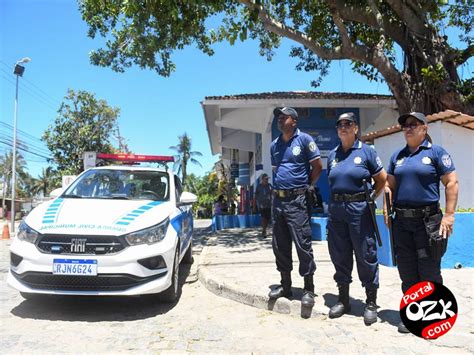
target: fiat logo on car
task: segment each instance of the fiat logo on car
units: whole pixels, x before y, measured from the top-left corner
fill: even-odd
[[[86,243],[87,239],[86,239],[75,238],[71,239],[71,252],[74,253],[85,253],[86,247]]]

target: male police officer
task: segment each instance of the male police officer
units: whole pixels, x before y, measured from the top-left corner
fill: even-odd
[[[314,260],[311,242],[310,211],[311,206],[308,205],[308,189],[312,193],[316,182],[321,174],[322,166],[319,150],[312,137],[296,128],[298,115],[295,109],[288,107],[274,109],[274,118],[278,118],[278,129],[283,133],[271,143],[271,157],[274,174],[274,201],[273,205],[274,220],[272,245],[276,260],[277,269],[281,274],[281,284],[268,294],[271,299],[291,296],[292,246],[292,240],[294,241],[300,263],[299,268],[300,275],[304,277],[304,293],[301,301],[303,306],[311,308],[314,304],[314,290],[313,277],[316,267]]]

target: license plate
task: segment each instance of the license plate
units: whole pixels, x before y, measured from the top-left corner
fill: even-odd
[[[97,260],[87,259],[53,259],[53,274],[62,275],[70,275],[93,276],[97,276]]]

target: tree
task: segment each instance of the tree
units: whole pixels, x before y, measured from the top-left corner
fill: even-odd
[[[417,110],[431,113],[448,108],[469,113],[474,112],[474,98],[469,89],[472,85],[472,78],[463,83],[458,76],[458,68],[474,55],[473,22],[474,10],[473,0],[419,0],[325,0],[313,1],[293,0],[289,1],[269,0],[206,0],[194,1],[126,0],[110,2],[91,0],[81,0],[80,10],[89,27],[89,36],[94,38],[98,32],[103,37],[107,38],[106,47],[91,52],[91,63],[121,72],[133,64],[154,70],[160,75],[167,76],[176,69],[171,57],[173,51],[193,44],[208,56],[213,54],[212,43],[227,41],[232,45],[237,40],[258,39],[260,44],[260,54],[270,60],[283,37],[290,39],[297,45],[292,48],[290,55],[301,60],[295,69],[319,72],[319,77],[311,83],[316,87],[328,71],[330,62],[336,60],[351,59],[353,69],[370,80],[385,81],[393,94],[401,113]],[[454,28],[459,32],[463,48],[456,48],[449,43],[443,30],[449,27]],[[222,22],[216,30],[207,30],[206,21],[211,18]],[[397,63],[397,50],[403,56],[402,64]]]
[[[56,174],[51,166],[50,166],[45,169],[43,167],[41,175],[37,179],[33,179],[31,189],[32,194],[38,194],[41,192],[43,196],[47,196],[49,192],[50,192],[59,185],[55,183],[56,178]]]
[[[50,125],[43,135],[45,142],[53,157],[52,162],[57,165],[57,171],[59,175],[75,175],[80,173],[83,169],[83,153],[87,151],[93,151],[107,153],[115,152],[110,141],[117,130],[117,120],[120,111],[119,108],[110,107],[105,100],[97,99],[94,94],[84,91],[75,91],[70,89],[58,111],[58,115],[53,125]]]
[[[178,137],[179,141],[178,145],[168,147],[178,153],[173,157],[175,158],[174,169],[178,168],[176,173],[182,173],[182,184],[186,187],[187,167],[188,162],[201,166],[200,162],[194,158],[202,156],[202,153],[197,151],[191,151],[191,139],[186,132],[184,134]]]
[[[6,211],[6,197],[11,195],[11,185],[10,183],[12,174],[13,152],[11,151],[3,154],[0,158],[0,176],[2,180],[2,210],[4,214]],[[25,187],[26,187],[29,175],[26,171],[26,162],[21,154],[17,153],[16,156],[16,165],[15,169],[16,173],[16,179],[17,183],[15,191],[17,192],[16,196],[20,197],[25,195]]]

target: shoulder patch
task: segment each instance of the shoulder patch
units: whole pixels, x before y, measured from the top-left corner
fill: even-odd
[[[309,144],[309,146],[308,146],[310,151],[313,152],[315,152],[317,147],[316,148],[316,143],[313,141],[312,140]]]
[[[444,166],[448,168],[450,168],[452,164],[452,162],[451,158],[449,154],[444,154],[441,159]]]
[[[382,166],[382,162],[379,156],[377,156],[376,159],[377,166],[381,167]]]

